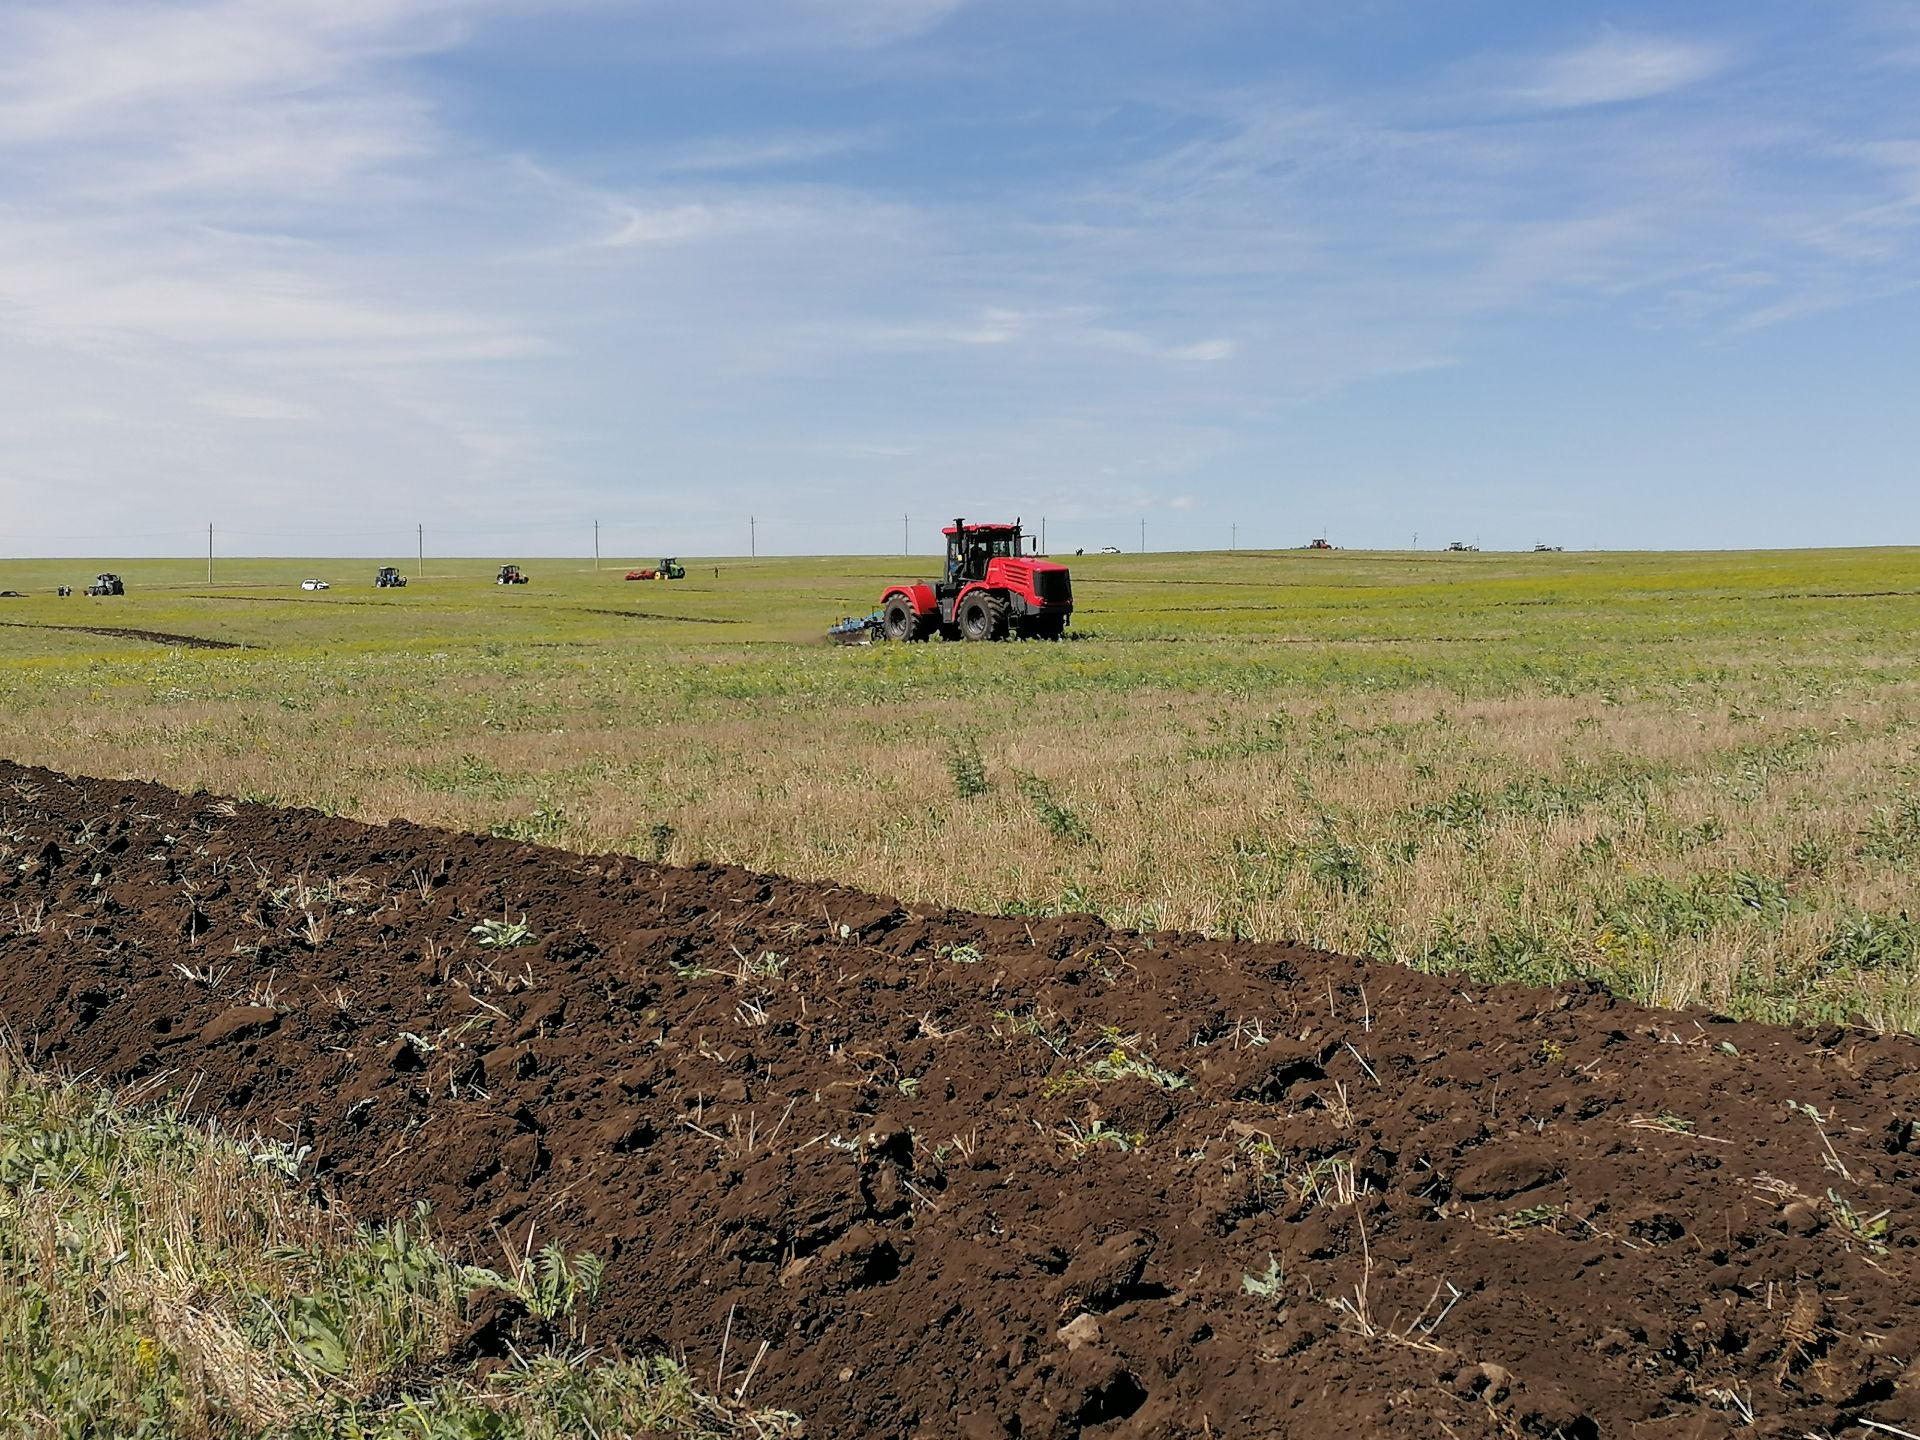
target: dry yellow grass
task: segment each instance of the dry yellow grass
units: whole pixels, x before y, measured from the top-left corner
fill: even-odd
[[[647,628],[603,618],[605,581],[559,582],[548,610],[475,617],[499,597],[451,594],[402,636],[368,633],[336,650],[255,616],[259,652],[145,654],[86,664],[20,656],[0,741],[16,759],[326,808],[364,819],[406,818],[680,861],[707,859],[987,910],[1089,909],[1126,924],[1290,940],[1503,979],[1593,975],[1640,999],[1710,1005],[1773,1018],[1848,1016],[1913,1029],[1920,959],[1910,877],[1920,854],[1920,667],[1900,643],[1917,607],[1886,579],[1904,555],[1547,558],[1338,557],[1299,584],[1300,557],[1157,557],[1082,583],[1083,639],[1063,646],[830,648],[778,640],[750,619],[756,598],[803,590],[795,563],[748,582],[647,592],[646,603],[743,624]],[[856,590],[865,580],[808,572],[807,586]]]

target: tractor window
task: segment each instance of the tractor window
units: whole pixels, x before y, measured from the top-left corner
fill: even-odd
[[[990,543],[990,553],[993,558],[1017,558],[1019,553],[1017,538],[1011,533],[994,537]]]

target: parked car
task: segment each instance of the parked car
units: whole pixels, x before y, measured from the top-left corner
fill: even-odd
[[[300,588],[306,591],[324,591],[330,589],[329,583],[321,579],[313,578],[300,581]]]

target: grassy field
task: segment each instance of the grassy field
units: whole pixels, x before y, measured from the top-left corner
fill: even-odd
[[[560,1440],[564,1437],[654,1434],[701,1440],[797,1434],[794,1417],[704,1395],[676,1362],[611,1360],[588,1349],[588,1317],[603,1273],[597,1258],[556,1249],[505,1258],[498,1270],[463,1264],[438,1248],[420,1222],[357,1227],[294,1185],[305,1151],[221,1133],[152,1107],[122,1107],[96,1090],[37,1076],[0,1051],[0,1435],[47,1437],[273,1437],[284,1440]],[[495,1291],[559,1335],[485,1374],[454,1355],[467,1303]]]
[[[1887,1029],[1920,1027],[1920,919],[1913,918],[1920,824],[1920,550],[1600,555],[1253,553],[1075,558],[1077,615],[1068,644],[829,647],[819,637],[834,618],[872,609],[884,581],[932,572],[931,558],[694,560],[683,583],[623,582],[627,562],[529,561],[530,586],[495,588],[491,562],[436,562],[406,591],[373,591],[370,561],[220,561],[210,588],[201,562],[0,562],[0,585],[30,594],[0,601],[0,748],[15,758],[85,773],[142,777],[375,820],[396,816],[684,862],[705,858],[1006,913],[1090,910],[1122,923],[1303,942],[1487,978],[1599,977],[1621,994],[1662,1003],[1699,1002],[1757,1018],[1860,1018]],[[116,601],[47,594],[106,567],[125,574],[133,593]],[[92,633],[78,626],[137,628],[246,646],[216,651]],[[335,583],[325,595],[295,588],[310,573]]]

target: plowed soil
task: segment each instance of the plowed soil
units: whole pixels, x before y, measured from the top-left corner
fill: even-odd
[[[305,1146],[321,1192],[368,1218],[431,1202],[440,1230],[483,1260],[534,1235],[612,1258],[594,1338],[632,1351],[669,1350],[733,1389],[753,1365],[751,1398],[800,1412],[813,1436],[1828,1436],[1920,1431],[1920,1045],[1853,1030],[1788,1031],[1631,1007],[1593,989],[1489,988],[1301,949],[1116,932],[1088,918],[993,919],[716,867],[676,869],[397,824],[381,827],[0,765],[0,1013],[34,1062],[183,1097],[195,1110]],[[515,1319],[495,1314],[472,1340],[484,1352]]]
[[[111,638],[134,639],[183,648],[220,650],[250,648],[241,643],[196,636],[132,628],[10,621],[0,623],[12,628],[29,628],[84,633]]]

